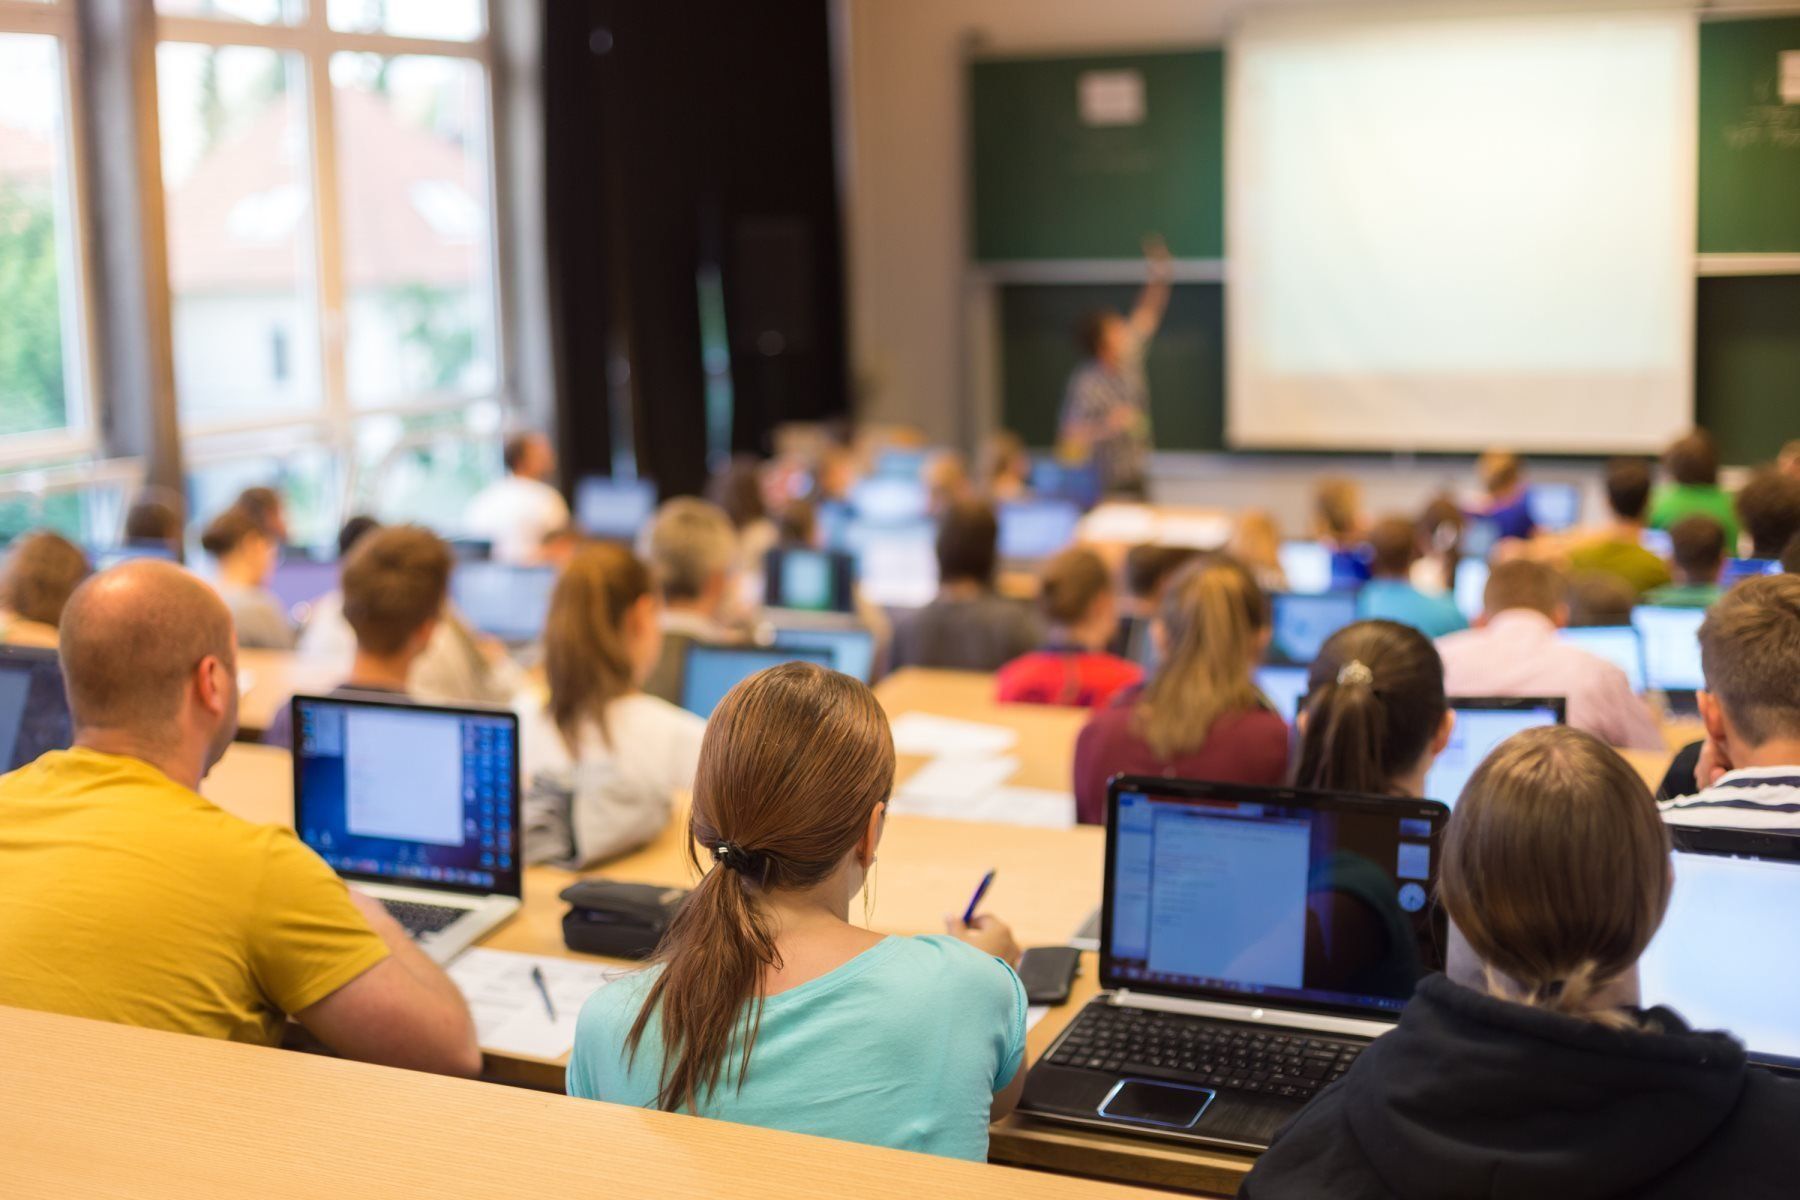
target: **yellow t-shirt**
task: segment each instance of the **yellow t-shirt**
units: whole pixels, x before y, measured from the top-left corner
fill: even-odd
[[[0,778],[0,1004],[240,1041],[275,1045],[286,1015],[311,1006],[383,960],[389,951],[352,904],[342,880],[288,829],[252,824],[232,816],[141,760],[79,749],[47,753],[35,762]]]

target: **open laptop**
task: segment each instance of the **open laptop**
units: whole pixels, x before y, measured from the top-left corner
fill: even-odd
[[[1720,578],[1720,585],[1727,590],[1744,580],[1769,575],[1778,575],[1782,573],[1782,566],[1778,559],[1738,558],[1729,558],[1724,561]]]
[[[682,708],[708,719],[726,694],[742,680],[759,671],[788,662],[803,661],[834,669],[832,652],[826,649],[787,648],[750,646],[719,646],[696,643],[687,648],[683,665]]]
[[[764,603],[771,608],[815,612],[849,613],[854,610],[855,557],[845,552],[798,547],[769,549],[764,560]]]
[[[657,501],[657,491],[654,484],[646,480],[590,475],[580,479],[575,488],[575,521],[579,528],[591,537],[628,542],[633,540],[654,511]]]
[[[1323,544],[1316,541],[1290,540],[1282,542],[1278,550],[1278,559],[1290,593],[1318,593],[1330,590],[1332,583],[1331,553]]]
[[[845,530],[842,543],[856,558],[856,576],[861,594],[870,602],[888,608],[913,608],[927,606],[937,594],[939,577],[936,549],[937,527],[929,518],[893,523],[854,521]]]
[[[997,510],[997,550],[1001,561],[1017,564],[1034,564],[1050,558],[1074,543],[1082,514],[1081,508],[1071,500],[1055,498],[1029,498],[1002,503]]]
[[[1570,627],[1560,630],[1559,637],[1564,641],[1618,666],[1626,675],[1633,692],[1641,694],[1646,690],[1646,683],[1642,639],[1636,628],[1631,625]]]
[[[1481,615],[1485,607],[1485,590],[1491,571],[1486,559],[1465,557],[1458,561],[1454,575],[1453,596],[1456,606],[1466,619],[1472,622]]]
[[[1101,923],[1101,995],[1089,1002],[1028,1075],[1019,1110],[1044,1119],[1256,1152],[1322,1087],[1341,1076],[1363,1047],[1394,1026],[1419,977],[1443,966],[1443,918],[1431,903],[1446,808],[1428,801],[1119,776],[1109,785],[1106,870]]]
[[[1269,660],[1274,663],[1307,665],[1316,659],[1324,643],[1335,633],[1356,620],[1356,595],[1349,591],[1329,591],[1314,594],[1278,593],[1272,597],[1272,618],[1273,632],[1269,650]]]
[[[442,964],[519,911],[521,899],[519,731],[517,715],[504,710],[437,707],[373,698],[297,696],[291,701],[294,736],[294,824],[302,839],[339,873],[384,905],[430,957]]]
[[[769,642],[776,649],[792,652],[822,652],[828,655],[832,669],[865,683],[873,682],[875,647],[873,633],[866,627],[854,624],[826,625],[828,624],[777,624],[770,632]]]
[[[0,772],[11,771],[36,760],[45,751],[67,749],[72,744],[73,728],[57,653],[47,648],[0,645]]]
[[[1672,863],[1676,881],[1663,923],[1638,964],[1642,999],[1646,1006],[1667,1005],[1697,1029],[1723,1029],[1742,1040],[1753,1063],[1787,1072],[1800,1072],[1800,925],[1782,917],[1800,907],[1800,835],[1675,827]]]
[[[312,604],[339,586],[340,564],[335,560],[324,560],[303,556],[283,557],[270,577],[269,588],[289,615],[303,622]]]
[[[1310,666],[1293,664],[1261,665],[1253,674],[1255,684],[1274,706],[1276,711],[1290,726],[1294,724],[1302,702],[1308,690]]]
[[[1575,526],[1579,520],[1581,507],[1581,491],[1577,484],[1566,482],[1539,482],[1529,485],[1526,498],[1528,510],[1534,525],[1539,529],[1552,532],[1565,531]]]
[[[476,630],[515,646],[534,641],[543,631],[559,571],[553,566],[522,566],[490,561],[459,562],[451,575],[451,602]]]
[[[1453,808],[1474,771],[1498,745],[1515,734],[1531,728],[1566,723],[1566,700],[1561,697],[1450,697],[1449,703],[1456,716],[1451,738],[1430,769],[1425,780],[1426,795]]]
[[[1704,609],[1640,605],[1632,611],[1632,625],[1641,635],[1647,688],[1662,694],[1671,713],[1693,714],[1698,711],[1696,694],[1706,687],[1697,634],[1705,616]]]

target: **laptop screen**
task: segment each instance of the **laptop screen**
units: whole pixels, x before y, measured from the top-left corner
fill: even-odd
[[[1632,623],[1641,635],[1645,668],[1645,682],[1649,689],[1667,692],[1689,692],[1703,690],[1705,683],[1697,634],[1706,614],[1703,609],[1640,605],[1633,610]]]
[[[1800,839],[1768,834],[1733,834],[1708,830],[1708,849],[1678,848],[1672,858],[1676,882],[1663,923],[1639,963],[1642,1003],[1672,1007],[1696,1029],[1724,1029],[1744,1041],[1753,1059],[1800,1068],[1800,925],[1777,917],[1800,907]],[[1679,848],[1691,831],[1676,831]],[[1727,929],[1743,936],[1720,936]]]
[[[846,528],[844,542],[855,556],[857,581],[864,599],[883,607],[912,608],[928,605],[939,589],[935,523],[925,519],[896,524],[877,524],[857,520]]]
[[[683,677],[682,707],[702,717],[709,717],[726,694],[742,680],[759,671],[791,661],[803,661],[834,669],[832,652],[824,649],[795,649],[693,644],[686,650]]]
[[[1332,582],[1331,554],[1323,544],[1312,541],[1289,540],[1282,543],[1278,551],[1278,560],[1290,591],[1297,593],[1317,593],[1329,590]]]
[[[851,612],[854,606],[854,559],[850,555],[833,551],[804,548],[777,548],[769,551],[764,561],[765,603],[771,607],[816,612]]]
[[[1449,700],[1456,717],[1450,740],[1429,771],[1425,783],[1426,795],[1453,808],[1470,777],[1495,747],[1514,734],[1530,728],[1564,723],[1565,701],[1559,698],[1478,698],[1453,697]]]
[[[1294,724],[1302,701],[1308,689],[1309,667],[1297,665],[1260,666],[1254,673],[1254,682],[1274,706],[1276,711],[1290,726]]]
[[[1318,655],[1323,645],[1333,634],[1356,620],[1356,596],[1347,590],[1313,594],[1280,593],[1273,596],[1273,633],[1269,654],[1271,662],[1309,665]]]
[[[1294,1007],[1375,1015],[1399,1012],[1423,973],[1442,968],[1442,919],[1430,902],[1437,875],[1438,843],[1447,811],[1431,802],[1125,777],[1115,781],[1110,792],[1107,876],[1102,933],[1103,985],[1260,1003],[1283,1001]]]
[[[309,605],[339,586],[340,568],[337,561],[324,561],[303,557],[283,558],[270,577],[269,588],[290,614],[305,605]]]
[[[1588,626],[1565,628],[1560,633],[1561,639],[1617,666],[1625,673],[1633,691],[1641,694],[1646,688],[1642,641],[1636,629],[1631,626]]]
[[[490,561],[458,563],[451,577],[451,600],[475,629],[506,642],[520,643],[532,641],[542,633],[558,574],[553,566],[519,566]]]
[[[635,479],[626,480],[603,476],[589,476],[580,480],[576,487],[575,502],[576,523],[590,536],[620,541],[629,541],[635,538],[640,528],[650,517],[656,505],[656,487],[648,481]]]
[[[1527,490],[1527,506],[1534,525],[1548,531],[1562,531],[1573,527],[1579,519],[1581,494],[1577,485],[1565,482],[1533,483]]]
[[[0,771],[9,771],[30,763],[47,751],[67,749],[73,742],[72,722],[55,650],[0,645]]]
[[[929,495],[925,484],[917,477],[876,476],[863,479],[851,488],[849,499],[858,519],[884,523],[898,523],[916,520],[925,516],[929,508]]]
[[[1040,560],[1050,558],[1074,542],[1082,511],[1072,502],[1059,499],[1034,499],[1010,502],[1000,505],[997,514],[999,556],[1006,560]]]
[[[1727,589],[1747,579],[1768,575],[1777,575],[1783,573],[1780,561],[1775,559],[1737,558],[1728,558],[1724,564],[1720,579],[1721,585]]]
[[[1491,570],[1487,562],[1480,558],[1463,558],[1458,563],[1455,571],[1453,597],[1458,608],[1467,620],[1473,621],[1483,612],[1485,605],[1485,590]]]
[[[298,696],[293,699],[295,826],[306,843],[343,876],[481,894],[520,895],[518,723],[516,715],[503,711],[448,709],[374,700]]]
[[[874,640],[871,631],[861,627],[831,628],[776,628],[773,638],[773,645],[780,650],[823,652],[828,655],[832,669],[867,683],[871,682],[874,662]]]

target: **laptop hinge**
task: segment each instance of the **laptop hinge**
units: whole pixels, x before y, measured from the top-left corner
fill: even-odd
[[[1337,1035],[1373,1038],[1391,1030],[1397,1021],[1311,1013],[1279,1008],[1269,1008],[1119,989],[1113,993],[1113,1003],[1123,1006],[1205,1017],[1215,1019]]]

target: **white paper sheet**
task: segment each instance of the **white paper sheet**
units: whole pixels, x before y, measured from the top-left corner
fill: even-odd
[[[932,797],[973,799],[1000,788],[1019,769],[1019,759],[1011,757],[988,758],[966,757],[946,757],[933,760],[910,777],[900,788],[900,792]]]
[[[564,959],[477,948],[466,951],[451,964],[447,971],[469,1003],[476,1024],[479,1044],[486,1050],[550,1059],[560,1058],[572,1048],[579,1011],[591,994],[629,969],[607,967]],[[542,971],[555,1013],[553,1018],[531,974],[534,964]]]
[[[897,814],[1046,828],[1067,829],[1075,825],[1075,806],[1072,794],[1027,788],[998,787],[973,795],[960,794],[942,795],[914,789],[909,781],[908,786],[896,792],[891,801],[891,811]]]
[[[891,727],[897,753],[930,756],[990,756],[1002,754],[1017,743],[1017,734],[1010,728],[917,712],[907,712],[894,719]]]
[[[1049,1006],[1030,1006],[1027,1012],[1027,1030],[1034,1028],[1050,1011]]]

